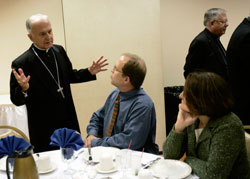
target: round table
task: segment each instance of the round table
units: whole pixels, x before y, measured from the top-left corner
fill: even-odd
[[[27,117],[27,112],[26,105],[18,106],[16,106],[11,102],[9,93],[4,95],[0,95],[0,125],[6,125],[13,126],[19,129],[29,138],[28,124]],[[7,129],[1,129],[0,132],[0,134],[7,132]]]
[[[69,177],[63,174],[63,171],[65,167],[65,165],[62,161],[60,153],[60,150],[51,151],[45,152],[40,153],[40,155],[48,154],[52,162],[56,167],[56,169],[48,173],[40,174],[39,175],[39,179],[67,179],[71,178],[72,179],[77,179],[73,176],[75,175],[82,170],[85,169],[85,172],[82,173],[90,172],[94,173],[92,172],[96,172],[96,175],[95,175],[94,179],[101,179],[105,177],[110,177],[113,179],[120,179],[122,176],[122,171],[118,170],[116,172],[104,174],[102,173],[97,173],[95,169],[95,165],[88,165],[83,156],[85,152],[87,152],[86,148],[83,149],[84,152],[79,154],[77,158],[72,162],[72,166],[75,170],[75,174]],[[147,163],[152,160],[153,160],[160,156],[147,153],[143,153],[142,162],[140,163]],[[7,178],[6,175],[5,171],[0,171],[0,178]],[[192,174],[185,179],[196,179],[200,178],[193,174]],[[129,177],[133,179],[135,179],[139,178],[136,176]],[[135,152],[137,151],[132,151]]]

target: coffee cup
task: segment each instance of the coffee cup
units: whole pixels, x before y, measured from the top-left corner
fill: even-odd
[[[52,164],[50,158],[47,154],[43,154],[39,156],[36,161],[37,167],[39,172],[40,171],[47,171],[51,169],[52,168]]]
[[[109,153],[106,152],[101,155],[99,161],[100,159],[100,169],[104,171],[108,171],[113,169],[114,168],[113,155]]]

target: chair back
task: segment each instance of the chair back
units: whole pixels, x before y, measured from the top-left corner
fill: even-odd
[[[13,173],[13,178],[16,179],[22,179],[26,178],[39,179],[38,171],[32,153],[33,155],[33,146],[31,146],[24,150],[26,151],[16,151],[14,152],[14,156],[9,156],[7,157],[6,166],[6,170],[7,178],[10,179],[9,165],[8,164],[11,158],[15,158]],[[27,136],[19,129],[15,127],[6,125],[4,126],[0,126],[0,129],[11,129],[5,133],[0,135],[0,139],[8,136],[12,136],[21,137],[25,139],[29,144],[30,142]]]
[[[245,133],[245,137],[246,143],[247,152],[249,163],[250,161],[250,133],[249,135],[246,131]]]
[[[243,125],[243,126],[245,130],[250,129],[250,125]]]
[[[23,137],[26,141],[30,143],[30,141],[26,135],[19,129],[15,127],[6,125],[2,125],[4,126],[0,126],[0,129],[11,129],[5,133],[4,133],[0,135],[0,139],[5,137],[10,136]]]

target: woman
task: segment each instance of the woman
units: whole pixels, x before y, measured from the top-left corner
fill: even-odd
[[[179,105],[179,110],[176,123],[164,142],[163,149],[165,159],[180,159],[185,152],[186,154],[185,162],[190,165],[194,173],[201,178],[208,178],[215,179],[226,178],[241,179],[250,178],[250,169],[246,151],[246,146],[243,126],[239,118],[231,112],[233,105],[232,95],[230,89],[225,81],[219,76],[210,72],[193,72],[188,75],[185,83],[184,90],[179,96],[182,101]]]

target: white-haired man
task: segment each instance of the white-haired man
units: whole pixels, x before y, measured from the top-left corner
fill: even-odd
[[[76,130],[80,132],[80,130],[70,88],[70,84],[90,81],[96,79],[96,74],[101,71],[106,71],[102,68],[107,65],[106,60],[101,57],[90,66],[89,68],[78,70],[73,69],[70,61],[63,47],[58,45],[53,45],[53,34],[51,24],[47,15],[39,14],[34,14],[26,22],[26,26],[29,39],[33,42],[30,48],[18,57],[12,62],[12,70],[10,82],[10,92],[12,101],[16,106],[26,104],[28,113],[28,123],[30,140],[35,152],[40,152],[54,149],[54,147],[49,146],[50,138],[55,129],[66,127]]]
[[[220,41],[220,37],[225,33],[228,26],[228,21],[225,9],[217,8],[213,8],[208,10],[207,10],[204,16],[204,23],[205,29],[195,37],[191,44],[189,48],[188,54],[186,58],[186,62],[184,66],[184,77],[186,78],[189,73],[195,71],[204,71],[213,72],[221,76],[227,81],[229,77],[228,74],[228,70],[226,58],[226,52],[221,42]]]

